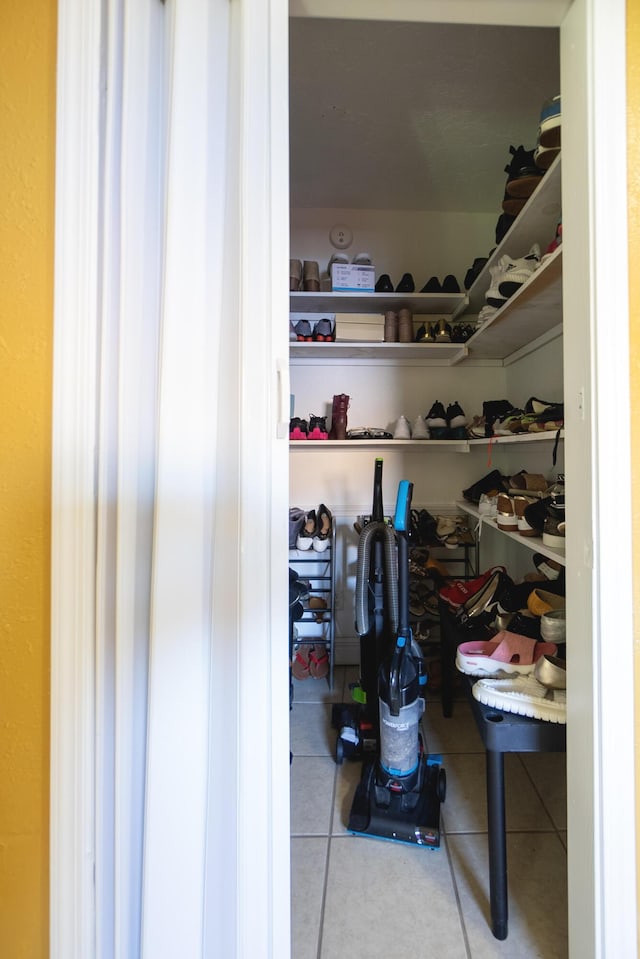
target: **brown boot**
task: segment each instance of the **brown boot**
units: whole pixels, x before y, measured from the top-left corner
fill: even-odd
[[[333,395],[333,402],[331,422],[331,428],[329,434],[329,439],[340,440],[346,439],[347,423],[347,412],[349,405],[349,396],[345,394]]]

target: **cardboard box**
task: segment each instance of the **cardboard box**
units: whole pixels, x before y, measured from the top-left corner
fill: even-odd
[[[336,341],[384,342],[384,317],[366,317],[358,315],[338,314],[336,321]]]
[[[375,284],[375,268],[371,265],[348,264],[334,263],[331,269],[332,288],[334,292],[374,292]]]

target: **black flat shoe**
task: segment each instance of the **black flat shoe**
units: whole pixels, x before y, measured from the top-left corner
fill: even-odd
[[[442,293],[442,287],[439,280],[436,276],[432,276],[423,287],[421,291],[423,293]]]
[[[389,274],[382,274],[379,278],[375,286],[375,292],[382,293],[390,293],[395,292]]]
[[[402,293],[411,293],[415,291],[415,286],[413,278],[410,273],[405,273],[402,278],[397,287],[395,292]]]

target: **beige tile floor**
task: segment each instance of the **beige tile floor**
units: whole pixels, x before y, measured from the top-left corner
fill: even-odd
[[[512,754],[505,757],[509,893],[509,936],[501,943],[490,931],[484,752],[467,701],[456,701],[453,718],[444,719],[438,700],[428,702],[423,725],[428,752],[441,754],[447,777],[447,797],[441,811],[442,842],[437,851],[350,835],[345,826],[360,767],[359,763],[334,764],[335,731],[331,727],[331,702],[349,701],[348,683],[358,677],[356,667],[337,667],[333,692],[323,680],[294,681],[294,700],[291,715],[291,795],[292,959],[385,959],[392,954],[443,959],[562,959],[568,955],[567,934],[565,754]]]

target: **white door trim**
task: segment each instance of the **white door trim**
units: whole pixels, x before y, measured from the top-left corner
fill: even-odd
[[[52,464],[52,519],[50,875],[50,947],[52,959],[85,959],[95,952],[95,801],[94,778],[95,748],[94,638],[95,628],[95,482],[97,343],[96,315],[98,300],[98,245],[100,130],[101,121],[100,82],[102,30],[102,3],[98,0],[61,0],[58,6],[56,186]]]

